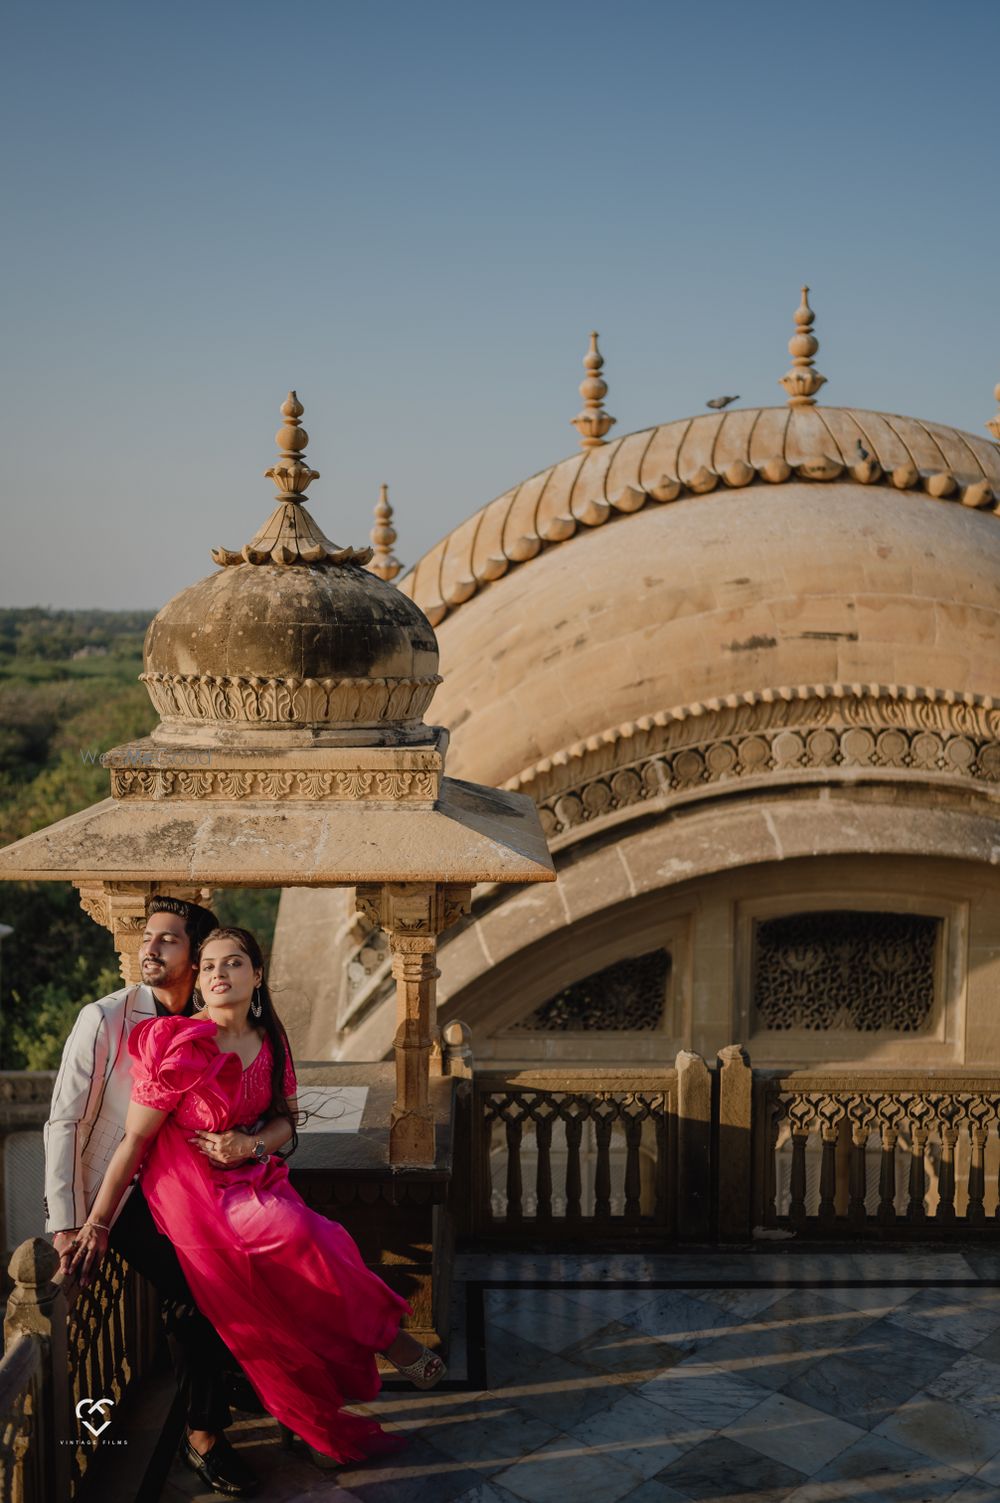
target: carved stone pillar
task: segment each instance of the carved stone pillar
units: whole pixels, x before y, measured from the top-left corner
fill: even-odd
[[[392,1163],[433,1164],[435,1157],[435,1132],[428,1096],[431,1054],[434,1042],[435,984],[439,972],[436,966],[436,934],[416,935],[391,932],[392,967],[397,989],[397,1029],[394,1041],[396,1068],[396,1095],[390,1125],[390,1159]]]
[[[435,996],[437,935],[468,912],[472,888],[441,884],[395,883],[357,888],[357,906],[389,935],[397,998],[397,1026],[394,1042],[396,1070],[396,1094],[390,1121],[389,1148],[392,1165],[431,1166],[435,1160],[434,1125],[428,1090],[434,1052],[440,1069],[440,1035],[436,1020]]]
[[[140,883],[108,882],[77,883],[83,909],[94,921],[110,930],[120,963],[121,973],[126,986],[141,982],[141,970],[138,953],[147,919],[149,899],[161,891],[158,883],[152,882]],[[170,887],[169,895],[202,904],[210,897],[208,890],[199,886],[180,887],[175,884]]]

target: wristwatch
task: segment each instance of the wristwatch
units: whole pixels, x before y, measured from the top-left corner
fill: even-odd
[[[261,1163],[266,1163],[270,1157],[263,1139],[257,1139],[253,1144],[251,1151],[252,1157],[257,1161]]]

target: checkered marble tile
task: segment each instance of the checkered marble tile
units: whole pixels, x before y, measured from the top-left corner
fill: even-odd
[[[261,1475],[260,1503],[572,1503],[842,1503],[1000,1503],[1000,1301],[994,1288],[1000,1258],[947,1252],[795,1253],[766,1254],[627,1257],[460,1257],[456,1262],[456,1312],[464,1308],[464,1279],[501,1281],[511,1287],[484,1290],[486,1389],[387,1390],[367,1410],[412,1441],[389,1465],[318,1472],[303,1451],[280,1452],[271,1420],[246,1417],[229,1433]],[[164,1503],[209,1498],[178,1465],[169,1477]],[[982,1288],[948,1288],[948,1281],[982,1276]],[[465,1355],[457,1352],[451,1371],[464,1378]]]

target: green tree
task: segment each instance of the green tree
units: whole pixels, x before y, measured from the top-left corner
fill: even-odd
[[[0,844],[7,844],[109,796],[109,774],[99,763],[100,753],[149,735],[157,718],[139,678],[142,640],[149,616],[141,612],[51,612],[38,608],[27,611],[0,610]],[[0,1008],[0,1069],[53,1068],[81,1004],[120,988],[122,984],[110,934],[82,912],[77,891],[70,883],[0,884],[0,920],[14,929],[3,944]],[[280,890],[237,889],[217,895],[214,908],[221,922],[250,928],[270,951]],[[108,656],[79,659],[59,655],[89,642],[109,647]]]

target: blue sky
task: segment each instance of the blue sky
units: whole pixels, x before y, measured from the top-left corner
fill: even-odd
[[[805,6],[782,1],[477,3],[212,0],[7,2],[0,24],[6,66],[0,113],[5,149],[0,478],[5,506],[0,602],[11,605],[154,607],[211,570],[210,546],[240,547],[269,512],[278,405],[293,385],[306,406],[314,515],[338,542],[364,542],[380,481],[388,481],[406,561],[507,486],[574,450],[582,359],[591,327],[600,329],[616,435],[694,412],[719,391],[739,392],[745,404],[778,403],[800,282],[812,285],[824,401],[906,412],[983,432],[1000,371],[998,131],[1000,4],[885,0]]]

